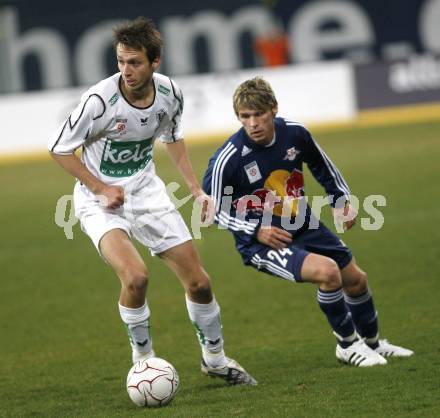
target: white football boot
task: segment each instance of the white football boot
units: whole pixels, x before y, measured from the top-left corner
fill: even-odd
[[[154,350],[144,353],[133,350],[132,353],[132,358],[133,364],[137,363],[138,361],[145,360],[151,358],[156,357]]]
[[[413,355],[414,351],[398,346],[389,343],[386,339],[378,340],[379,346],[373,350],[384,357],[409,357]]]
[[[356,341],[346,348],[342,348],[339,344],[336,347],[336,357],[342,362],[359,367],[366,367],[378,365],[382,365],[387,364],[387,360],[378,353],[369,347],[362,339],[361,339]]]
[[[218,377],[226,381],[230,385],[249,385],[253,386],[257,385],[257,381],[248,373],[247,373],[243,367],[234,360],[226,357],[227,363],[225,366],[215,367],[216,368],[210,367],[202,360],[201,367],[201,371],[205,374],[212,377]]]

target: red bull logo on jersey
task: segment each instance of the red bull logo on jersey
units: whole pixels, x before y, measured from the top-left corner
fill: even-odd
[[[237,210],[238,213],[243,214],[249,212],[249,211],[261,214],[265,211],[272,210],[279,200],[274,192],[270,190],[262,188],[254,191],[251,195],[247,195],[240,198],[232,202],[233,207]]]
[[[107,138],[104,148],[101,160],[100,171],[104,174],[111,177],[124,177],[131,176],[145,167],[152,158],[152,138],[139,141],[113,141]]]
[[[276,170],[265,180],[264,187],[253,191],[251,195],[247,195],[235,200],[232,204],[239,214],[254,212],[260,214],[266,211],[270,211],[277,216],[282,216],[284,206],[284,215],[288,214],[293,217],[297,214],[298,204],[298,200],[304,196],[304,182],[303,173],[299,170],[294,169],[290,174],[287,170]]]

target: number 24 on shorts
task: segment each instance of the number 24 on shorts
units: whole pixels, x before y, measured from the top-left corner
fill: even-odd
[[[277,263],[284,268],[287,266],[288,260],[285,256],[287,255],[290,256],[294,253],[288,248],[283,248],[285,249],[277,250],[271,250],[267,252],[267,258],[273,261],[279,262]]]

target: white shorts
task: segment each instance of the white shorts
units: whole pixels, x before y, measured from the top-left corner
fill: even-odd
[[[80,220],[82,229],[92,240],[98,251],[100,253],[99,243],[105,233],[113,229],[122,229],[131,237],[136,238],[140,243],[149,248],[150,252],[154,255],[192,239],[191,235],[184,221],[167,194],[163,181],[155,175],[147,185],[140,189],[133,192],[127,192],[128,188],[124,188],[126,194],[124,205],[116,209],[108,209],[101,206],[97,197],[85,186],[77,182],[74,189],[74,197],[75,215]]]

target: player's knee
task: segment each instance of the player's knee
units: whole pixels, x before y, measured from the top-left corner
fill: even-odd
[[[344,285],[344,289],[347,294],[351,296],[355,296],[360,295],[364,293],[368,290],[368,277],[367,273],[359,269],[358,270],[355,275],[350,278],[348,285]]]
[[[338,266],[334,260],[330,259],[326,259],[325,262],[320,263],[317,267],[316,274],[316,279],[320,284],[322,289],[331,290],[341,287],[342,283],[340,271]]]
[[[195,302],[205,303],[209,302],[212,298],[212,292],[209,277],[206,272],[203,271],[196,275],[186,287],[186,292],[188,293],[192,300],[197,301]]]
[[[147,287],[148,281],[148,275],[146,270],[139,268],[127,268],[123,273],[123,277],[122,281],[129,293],[133,295],[145,295]]]

